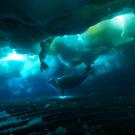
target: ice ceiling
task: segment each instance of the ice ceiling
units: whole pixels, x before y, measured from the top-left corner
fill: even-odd
[[[33,53],[33,50],[28,54],[26,50],[29,50],[33,45],[38,43],[47,37],[52,36],[65,35],[64,38],[69,35],[76,35],[81,43],[81,33],[87,30],[89,26],[94,25],[103,20],[109,15],[113,15],[108,19],[113,19],[114,23],[124,29],[125,25],[123,9],[127,5],[133,9],[134,5],[134,0],[129,0],[128,5],[126,0],[115,1],[111,0],[103,0],[102,2],[96,1],[91,2],[91,0],[67,0],[63,1],[59,0],[55,1],[51,0],[42,1],[35,0],[33,1],[29,0],[25,0],[21,1],[15,0],[11,2],[7,0],[2,2],[0,10],[0,41],[1,45],[0,52],[0,76],[2,76],[0,80],[0,90],[4,90],[8,89],[9,92],[16,95],[38,93],[36,89],[43,91],[44,94],[48,95],[55,94],[59,94],[57,90],[48,84],[47,80],[55,75],[62,70],[64,70],[64,66],[61,70],[61,68],[63,65],[63,61],[60,61],[57,57],[53,56],[47,56],[47,62],[50,68],[48,72],[41,73],[39,69],[39,61],[38,56]],[[116,68],[120,68],[123,63],[123,56],[122,52],[114,51],[115,53],[102,56],[95,60],[93,66],[97,72],[97,74],[101,74],[107,72],[109,72]],[[24,49],[25,51],[21,50],[22,51],[18,50],[18,46]],[[56,2],[52,6],[51,2],[52,3]],[[82,64],[80,68],[84,66]],[[71,39],[71,41],[75,39]]]

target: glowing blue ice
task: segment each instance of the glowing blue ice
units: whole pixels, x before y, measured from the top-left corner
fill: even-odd
[[[2,61],[8,61],[12,60],[17,61],[23,61],[27,58],[23,55],[15,53],[17,52],[15,51],[11,52],[13,53],[9,53],[9,55],[1,60]]]

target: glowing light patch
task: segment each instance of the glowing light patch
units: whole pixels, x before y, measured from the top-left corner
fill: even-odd
[[[97,75],[98,74],[104,74],[105,73],[113,71],[112,70],[120,68],[122,63],[120,59],[119,60],[120,56],[122,58],[119,53],[115,52],[115,54],[103,55],[102,55],[98,58],[96,59],[92,65],[92,66],[94,69]]]
[[[77,97],[75,96],[66,96],[62,95],[64,96],[61,95],[59,96],[52,96],[48,98],[51,99],[55,99],[60,100],[58,99],[62,100],[67,99],[73,99]]]
[[[59,99],[66,99],[68,97],[66,96],[59,96]]]
[[[67,38],[68,38],[68,35],[65,35],[62,37]]]
[[[12,60],[17,61],[24,61],[25,60],[25,56],[24,56],[20,54],[18,54],[14,51],[11,53],[6,57],[1,60],[4,61],[8,61]]]
[[[114,18],[113,19],[114,23],[121,27],[122,28],[124,28],[125,24],[125,18],[124,17],[126,16],[122,15],[121,16],[117,16]]]
[[[78,40],[81,41],[83,40],[81,35],[79,34],[77,34]]]
[[[35,59],[36,57],[36,55],[31,55],[33,56],[27,56],[31,59]]]
[[[24,78],[26,78],[32,75],[34,75],[39,71],[38,64],[39,66],[39,62],[38,59],[35,59],[35,61],[31,61],[31,59],[26,59],[26,60],[22,69],[20,72],[20,75]]]
[[[57,98],[62,99],[70,99],[74,97],[72,96],[60,96]]]

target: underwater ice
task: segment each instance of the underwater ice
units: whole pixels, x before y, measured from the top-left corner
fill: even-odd
[[[20,94],[25,91],[27,93],[32,93],[33,89],[32,87],[33,83],[29,81],[28,82],[29,78],[41,78],[38,76],[40,76],[46,79],[51,77],[56,71],[59,72],[59,67],[57,63],[61,61],[61,63],[67,65],[67,63],[61,60],[58,59],[54,56],[48,56],[46,61],[48,64],[50,68],[48,72],[41,74],[39,70],[39,63],[38,56],[29,54],[18,54],[16,50],[8,49],[6,56],[4,52],[2,52],[3,47],[0,50],[4,56],[3,58],[1,55],[0,64],[0,75],[5,75],[6,73],[6,80],[3,84],[7,85],[10,90],[11,90],[13,94]],[[118,46],[124,43],[129,43],[134,39],[132,36],[135,32],[130,30],[130,24],[134,23],[135,21],[135,16],[132,12],[128,14],[120,15],[110,19],[111,22],[118,27],[122,31],[121,35],[120,40],[118,39],[114,40],[113,43],[114,45]],[[104,55],[99,56],[94,62],[92,65],[95,70],[97,74],[105,73],[106,72],[110,72],[114,69],[116,68],[120,68],[122,65],[122,52],[120,51],[114,51],[114,52]],[[70,43],[74,49],[78,49],[75,44],[80,44],[80,48],[83,48],[86,44],[87,46],[87,40],[88,39],[83,36],[84,33],[80,34],[74,35],[66,35],[62,37],[55,37],[61,39],[66,43]],[[90,43],[98,42],[98,38],[95,40],[91,39]],[[92,29],[92,27],[91,26],[88,30],[88,31]],[[131,37],[128,37],[127,34],[131,35]],[[111,33],[115,35],[117,33]],[[103,23],[101,21],[99,24],[100,27],[100,23]],[[129,18],[133,18],[133,20],[131,19]],[[130,20],[128,23],[128,19]]]

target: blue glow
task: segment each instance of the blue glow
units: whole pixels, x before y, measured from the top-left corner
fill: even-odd
[[[51,96],[47,98],[49,99],[53,99],[62,100],[69,99],[73,99],[79,96],[71,96],[59,95],[61,96],[57,95],[59,96]]]
[[[59,96],[59,99],[66,99],[68,97],[66,96]]]
[[[134,13],[127,13],[129,14],[125,14],[117,16],[112,19],[113,23],[114,23],[120,27],[124,29],[125,25],[126,22],[129,18],[134,17]]]
[[[12,60],[17,61],[23,61],[27,58],[23,55],[19,54],[17,54],[15,50],[11,53],[9,53],[9,55],[1,60],[2,61],[8,61]]]
[[[109,72],[110,72],[115,69],[117,68],[117,69],[121,67],[122,65],[121,57],[122,59],[122,57],[120,53],[116,52],[112,54],[102,55],[96,59],[92,65],[92,66],[97,74],[103,74]]]
[[[36,55],[31,55],[33,56],[28,56],[28,58],[33,59],[37,58],[36,57]]]
[[[79,41],[83,41],[81,34],[77,34],[78,39]]]
[[[72,96],[58,96],[58,99],[64,99],[62,100],[66,99],[70,99],[74,97]]]
[[[115,21],[113,22],[122,28],[124,28],[125,24],[125,16],[123,15],[119,15],[121,16],[117,16],[111,20]]]
[[[38,59],[35,59],[34,61],[30,59],[27,59],[25,62],[23,67],[21,71],[20,70],[20,75],[24,78],[26,78],[30,76],[36,75],[39,71],[39,66],[40,64]]]

